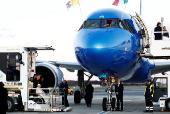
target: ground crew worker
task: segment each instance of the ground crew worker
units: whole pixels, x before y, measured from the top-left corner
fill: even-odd
[[[34,78],[32,77],[31,76],[30,81],[33,82]]]
[[[154,89],[152,84],[150,84],[151,82],[151,80],[147,80],[147,83],[144,94],[145,97],[146,109],[144,112],[149,112],[149,108],[150,108],[150,112],[153,112],[153,102],[152,101],[153,97]]]
[[[31,81],[31,77],[30,80],[28,84],[28,89],[29,87],[28,91],[29,90],[29,95],[35,95],[33,94],[35,90],[29,89],[31,88],[33,88],[33,82]],[[33,79],[33,78],[32,77],[32,79]]]

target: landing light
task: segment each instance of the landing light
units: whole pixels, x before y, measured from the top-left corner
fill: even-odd
[[[101,49],[103,47],[101,46],[96,46],[96,48]]]

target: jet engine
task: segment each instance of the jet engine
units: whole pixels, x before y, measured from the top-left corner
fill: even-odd
[[[43,79],[44,77],[44,80],[47,84],[48,87],[54,87],[54,88],[60,84],[62,82],[63,74],[61,70],[60,71],[59,67],[53,65],[48,63],[37,63],[36,66],[36,74],[40,74]]]

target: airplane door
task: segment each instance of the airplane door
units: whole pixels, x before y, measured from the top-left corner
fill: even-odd
[[[141,29],[141,34],[144,34],[141,36],[145,36],[143,38],[143,43],[145,46],[143,47],[148,48],[149,48],[149,36],[148,31],[145,25],[140,16],[136,13],[136,17],[137,19],[140,23],[143,29],[142,31]]]
[[[164,96],[162,95],[167,95],[167,78],[166,77],[160,78],[156,77],[153,79],[157,81],[154,83],[154,89],[153,100],[154,102],[158,102],[159,98],[162,97]]]

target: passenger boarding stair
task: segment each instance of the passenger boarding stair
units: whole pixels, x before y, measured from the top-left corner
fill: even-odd
[[[163,31],[163,23],[164,19],[162,16],[161,19],[162,31],[152,32],[151,33],[151,37],[149,37],[149,34],[147,29],[145,25],[140,16],[136,13],[136,16],[134,17],[137,21],[139,28],[140,26],[140,30],[141,40],[140,38],[141,51],[137,53],[142,57],[156,59],[170,59],[170,38],[163,36],[164,33],[170,33],[167,31]],[[155,40],[155,34],[161,34],[162,36],[161,40]]]
[[[154,35],[154,33],[161,33],[162,35],[162,31],[158,32],[153,32],[151,33],[151,37],[150,41],[149,48],[146,49],[146,47],[143,53],[139,53],[140,55],[141,56],[146,58],[159,59],[170,59],[170,38],[164,37],[163,35],[162,40],[155,40]]]

